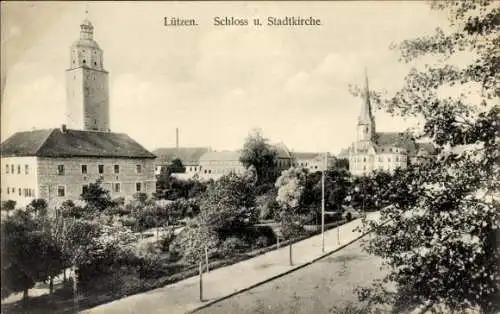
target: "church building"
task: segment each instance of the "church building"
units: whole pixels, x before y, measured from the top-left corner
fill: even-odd
[[[354,175],[367,175],[376,170],[392,172],[397,168],[405,168],[411,163],[418,163],[435,154],[434,146],[430,143],[418,143],[407,134],[396,132],[376,132],[375,120],[372,111],[369,95],[368,76],[365,74],[365,83],[362,95],[363,102],[356,126],[356,141],[339,155],[340,158],[348,158],[349,162],[349,170]]]
[[[111,133],[110,126],[108,72],[104,69],[103,52],[93,37],[94,28],[91,22],[85,19],[80,26],[80,38],[70,47],[70,64],[66,71],[67,123],[60,128],[17,132],[1,144],[1,200],[15,200],[18,206],[24,206],[36,198],[44,198],[52,209],[66,200],[78,200],[89,184],[100,180],[104,188],[110,191],[111,198],[122,197],[129,198],[138,192],[153,193],[157,187],[154,171],[154,159],[157,157],[124,133]]]

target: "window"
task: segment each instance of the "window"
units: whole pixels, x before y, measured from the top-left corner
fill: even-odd
[[[103,174],[104,172],[104,165],[98,165],[98,172],[99,174]]]
[[[21,174],[21,165],[18,165],[17,168],[17,173],[20,174]]]
[[[64,170],[64,165],[58,165],[57,172],[58,175],[64,175],[65,171]]]
[[[21,188],[18,188],[18,192],[19,196],[22,196],[22,192]]]
[[[139,182],[137,183],[136,184],[136,192],[141,192],[142,188],[142,184]]]
[[[82,194],[83,194],[87,193],[88,189],[88,185],[83,185],[82,188]]]
[[[11,188],[7,187],[7,194],[10,194],[10,189]]]
[[[399,158],[397,157],[395,157],[395,162],[398,162],[399,160]]]
[[[114,183],[113,186],[113,190],[115,193],[119,193],[120,191],[120,183]]]
[[[389,164],[391,161],[391,159],[389,157],[388,160]]]
[[[12,163],[11,168],[11,173],[14,174],[15,173],[14,170],[14,166]]]
[[[120,170],[119,165],[114,165],[114,172],[115,174],[119,174]]]
[[[25,165],[25,174],[28,175],[29,173],[29,165]]]
[[[57,189],[57,193],[58,197],[64,197],[65,195],[65,186],[59,185]]]
[[[35,189],[31,189],[31,195],[32,197],[36,197],[35,193]]]
[[[6,165],[6,172],[8,175],[9,171],[9,165]]]
[[[83,174],[87,174],[87,165],[81,165],[81,173]]]

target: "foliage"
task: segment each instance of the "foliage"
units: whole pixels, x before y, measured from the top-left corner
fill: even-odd
[[[274,182],[277,171],[277,153],[273,147],[268,144],[268,140],[262,136],[261,132],[255,130],[249,134],[246,139],[240,156],[240,161],[244,166],[245,168],[254,167],[257,177],[257,186],[263,183]]]
[[[432,8],[449,13],[450,28],[446,31],[437,28],[435,35],[405,41],[399,46],[403,61],[412,62],[422,56],[434,55],[440,57],[436,65],[427,65],[422,69],[414,69],[406,76],[404,87],[389,99],[380,98],[380,104],[392,113],[404,116],[420,116],[425,121],[422,133],[415,135],[430,138],[441,149],[437,160],[402,173],[392,180],[388,189],[392,193],[379,196],[385,200],[389,196],[394,205],[382,210],[382,221],[391,220],[385,225],[379,222],[366,223],[364,228],[374,228],[375,236],[367,241],[366,248],[369,252],[383,257],[392,269],[384,281],[375,283],[372,289],[362,290],[362,296],[369,299],[398,305],[443,304],[453,311],[477,307],[484,313],[498,313],[500,296],[499,249],[500,208],[498,198],[500,171],[499,163],[500,141],[498,122],[500,113],[498,102],[500,81],[497,73],[500,54],[499,8],[496,1],[480,1],[433,1]],[[397,285],[398,292],[394,294],[384,289],[385,283],[390,281]],[[472,60],[467,64],[455,65],[453,60],[460,57],[464,60]],[[451,98],[444,94],[447,89],[453,92]],[[465,90],[470,91],[475,97],[466,96]]]
[[[90,183],[86,191],[81,194],[81,198],[86,204],[87,211],[94,212],[94,211],[99,212],[103,211],[107,208],[113,204],[108,190],[104,189],[102,186],[102,180],[98,180],[94,183]]]
[[[51,276],[57,275],[61,270],[63,266],[63,259],[60,248],[52,240],[49,232],[43,228],[45,226],[44,222],[39,221],[39,217],[33,217],[27,211],[18,210],[10,217],[6,219],[2,219],[1,225],[2,231],[2,246],[1,250],[2,254],[2,276],[1,295],[3,298],[14,292],[24,291],[26,297],[28,289],[32,288],[36,282],[46,280]]]
[[[3,201],[1,202],[1,206],[2,210],[11,211],[9,210],[14,210],[16,205],[16,201],[12,200],[6,200],[8,201]]]
[[[305,189],[305,185],[307,178],[307,170],[300,168],[294,168],[292,167],[282,172],[281,176],[277,180],[275,185],[278,190],[276,199],[277,201],[283,209],[293,212],[298,210]]]
[[[245,219],[250,216],[255,205],[255,201],[254,186],[252,182],[248,182],[245,177],[241,177],[233,173],[231,173],[222,177],[208,187],[206,194],[200,205],[200,222],[210,229],[219,233],[227,232],[235,228],[238,228],[245,224]]]
[[[227,237],[221,244],[219,248],[219,253],[223,257],[231,257],[235,255],[236,254],[244,252],[248,247],[248,244],[246,243],[241,239],[237,237]]]
[[[162,172],[158,178],[157,182],[157,186],[155,195],[157,199],[175,200],[181,198],[187,199],[200,197],[206,190],[207,184],[199,181],[191,179],[187,180],[179,179],[171,175],[166,172]]]
[[[171,244],[169,250],[170,252],[175,253],[186,262],[194,264],[200,261],[204,254],[205,246],[209,250],[209,255],[213,255],[219,245],[219,239],[216,233],[205,226],[198,223],[198,221],[194,221],[186,226],[174,239]]]
[[[273,189],[264,194],[256,197],[256,208],[258,212],[258,217],[260,220],[273,219],[275,215],[279,214],[279,208],[280,208],[279,204],[276,200],[277,196],[277,189]]]

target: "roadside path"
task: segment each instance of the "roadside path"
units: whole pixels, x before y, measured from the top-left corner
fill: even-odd
[[[195,276],[167,286],[124,298],[82,312],[95,314],[104,313],[108,314],[129,313],[166,313],[173,314],[190,312],[254,287],[260,284],[281,276],[309,264],[322,257],[359,238],[361,234],[354,230],[362,224],[359,218],[343,225],[325,232],[325,253],[321,251],[322,235],[320,234],[296,243],[292,246],[293,267],[289,263],[289,246],[283,247],[235,264],[217,269],[203,274],[203,301],[199,301],[199,277]],[[369,219],[378,219],[378,213],[369,213]]]

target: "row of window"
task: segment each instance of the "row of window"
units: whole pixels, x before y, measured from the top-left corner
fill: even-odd
[[[57,168],[57,174],[60,175],[65,175],[65,165],[58,165]],[[84,164],[82,165],[81,166],[81,174],[88,174],[89,168],[88,170],[88,165]],[[113,173],[115,174],[119,174],[120,172],[120,165],[116,164],[114,165],[113,166]],[[97,172],[100,174],[104,174],[104,165],[100,164],[101,165],[97,165]],[[142,165],[136,165],[136,174],[142,174]]]
[[[60,197],[65,197],[66,195],[66,187],[63,185],[59,185],[57,188],[57,196]],[[120,193],[121,191],[121,183],[117,182],[116,183],[112,183],[112,192],[116,193]],[[143,187],[141,182],[137,182],[135,185],[136,192],[141,192],[143,191]],[[88,185],[83,185],[82,188],[82,194],[86,193],[88,190]]]
[[[17,165],[17,167],[13,164],[7,164],[5,167],[5,173],[8,174],[16,174],[16,168],[17,170],[17,174],[22,174],[22,167],[21,165]],[[25,164],[24,167],[24,174],[27,175],[29,174],[29,165]]]
[[[11,188],[7,187],[6,192],[7,195],[13,195],[18,194],[19,196],[30,197],[35,197],[35,191],[34,189],[26,188]],[[2,193],[1,189],[0,192],[1,193]]]
[[[353,162],[366,162],[367,160],[366,156],[365,158],[364,156],[363,159],[359,158],[355,158],[354,157]],[[394,159],[394,162],[405,161],[405,157],[398,158],[400,157],[396,156]],[[381,156],[379,156],[378,159],[379,162],[383,162],[384,160],[385,159]],[[387,159],[387,162],[391,162],[391,158],[389,156]]]

